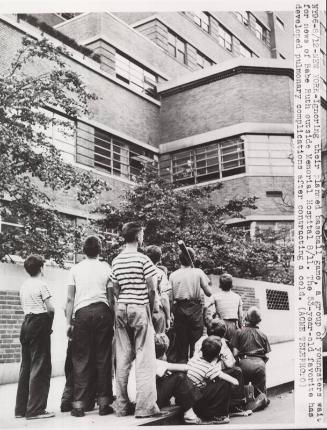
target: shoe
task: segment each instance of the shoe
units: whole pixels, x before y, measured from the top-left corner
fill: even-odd
[[[85,416],[84,409],[82,408],[73,408],[71,411],[71,415],[75,417],[81,417]]]
[[[25,415],[17,414],[16,413],[15,418],[19,419],[17,418],[25,418]]]
[[[242,409],[242,408],[238,406],[234,406],[231,411],[229,415],[231,417],[244,417],[252,415],[253,411],[250,409]]]
[[[60,409],[62,413],[69,412],[73,409],[72,406],[71,402],[65,402],[61,403]]]
[[[114,411],[112,407],[108,405],[104,405],[106,406],[100,406],[99,409],[99,415],[101,416],[108,415],[114,413]]]
[[[36,419],[42,419],[54,417],[56,415],[52,412],[44,411],[43,412],[37,415],[33,416],[26,417],[27,420]]]
[[[203,423],[203,422],[200,417],[194,416],[196,417],[184,417],[184,423],[190,425],[198,425]]]
[[[87,412],[93,411],[95,407],[95,403],[94,403],[87,405],[86,407],[85,405],[84,411]]]
[[[210,424],[218,424],[216,425],[223,424],[227,424],[231,421],[230,420],[228,416],[220,416],[218,417],[214,417],[210,422]]]

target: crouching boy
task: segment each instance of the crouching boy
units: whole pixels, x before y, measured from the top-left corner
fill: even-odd
[[[30,276],[22,285],[20,292],[20,298],[25,317],[21,327],[20,338],[22,353],[22,358],[19,377],[16,400],[15,413],[16,418],[36,419],[53,417],[54,414],[46,411],[47,402],[50,384],[51,372],[50,335],[52,331],[52,325],[54,314],[54,309],[51,303],[51,295],[43,278],[43,269],[44,261],[42,257],[38,255],[31,255],[24,261],[24,267],[26,271]]]
[[[194,404],[193,409],[196,415],[193,417],[190,416],[184,417],[185,422],[191,424],[199,424],[199,418],[205,421],[212,421],[218,424],[224,424],[229,422],[229,413],[231,397],[231,385],[238,386],[238,380],[222,371],[222,363],[220,359],[220,355],[222,344],[221,339],[216,336],[210,336],[203,341],[201,351],[203,357],[194,357],[189,360],[187,376],[198,390],[201,394],[201,398]]]

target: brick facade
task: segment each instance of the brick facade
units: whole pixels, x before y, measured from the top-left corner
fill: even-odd
[[[168,142],[243,122],[282,123],[293,123],[292,113],[293,92],[291,79],[287,76],[263,74],[251,74],[243,73],[230,77],[183,90],[172,94],[162,94],[160,118],[160,137],[161,143]]]
[[[23,319],[23,311],[20,304],[19,293],[18,291],[10,291],[2,290],[0,293],[0,363],[8,363],[19,362],[21,357],[20,352],[20,344],[19,339],[20,329]]]

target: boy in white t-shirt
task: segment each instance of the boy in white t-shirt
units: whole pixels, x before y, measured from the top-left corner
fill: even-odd
[[[52,324],[54,316],[54,310],[51,300],[51,295],[43,278],[43,269],[44,261],[42,257],[38,255],[31,255],[24,261],[24,267],[26,271],[30,276],[22,285],[20,292],[20,298],[25,317],[21,329],[20,336],[20,340],[22,348],[22,359],[19,377],[16,400],[15,413],[15,418],[37,419],[54,417],[54,413],[46,412],[47,400],[50,386],[51,370],[50,336],[52,332]]]

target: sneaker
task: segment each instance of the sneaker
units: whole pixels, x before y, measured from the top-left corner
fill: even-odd
[[[168,415],[169,413],[169,411],[161,411],[151,414],[142,416],[140,415],[135,415],[135,418],[160,418]]]
[[[16,419],[21,418],[25,418],[25,415],[19,414],[15,414],[15,418],[18,418]]]
[[[99,409],[99,415],[101,416],[108,415],[114,413],[114,411],[112,407],[108,405],[104,405],[106,406],[100,406]]]
[[[80,408],[73,408],[71,411],[71,415],[75,417],[81,417],[85,416],[84,409]]]
[[[43,412],[37,415],[33,416],[26,417],[27,420],[36,419],[41,419],[54,417],[56,415],[52,412],[44,411]]]

